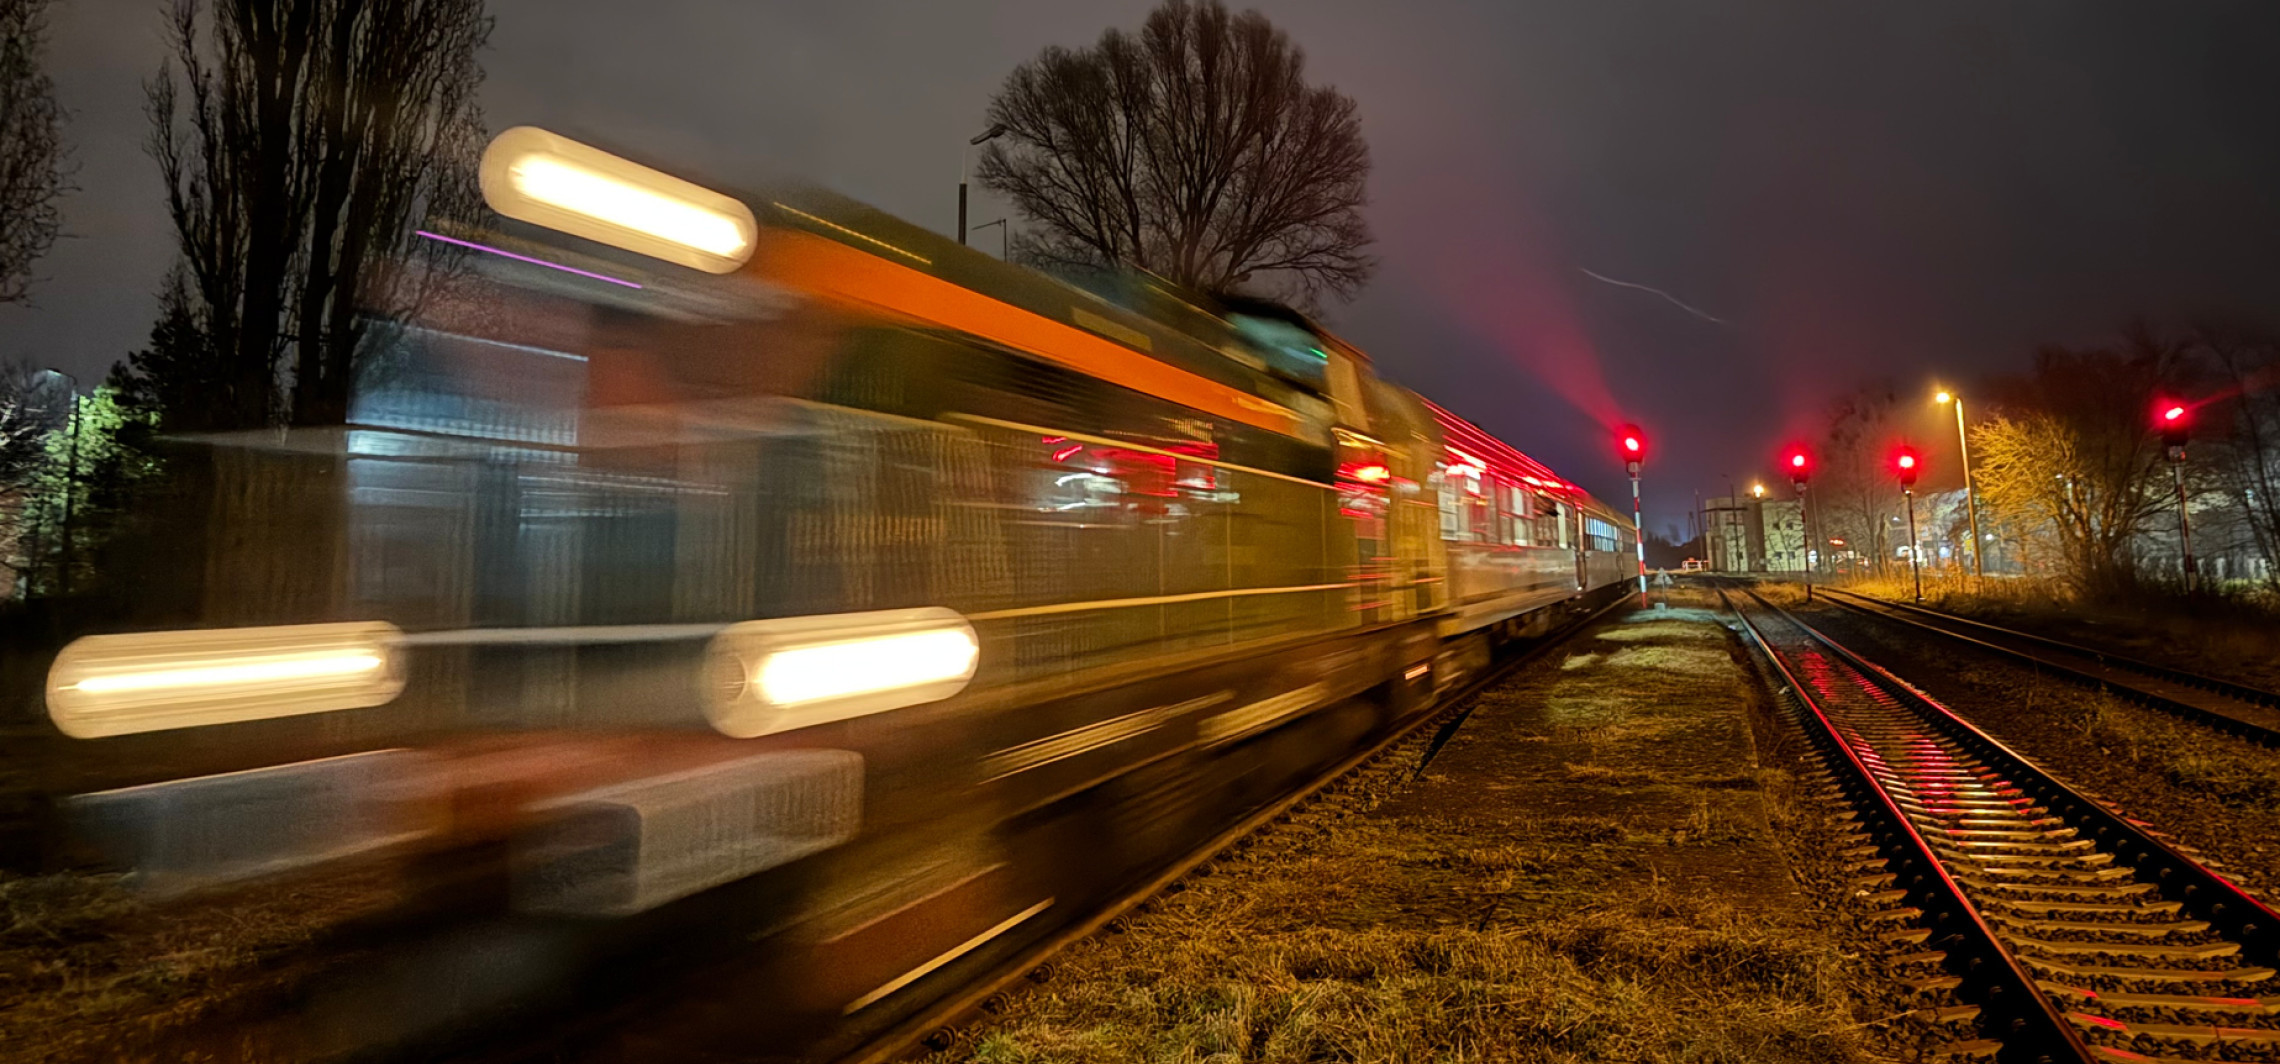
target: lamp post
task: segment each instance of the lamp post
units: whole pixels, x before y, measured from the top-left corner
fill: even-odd
[[[1959,394],[1943,389],[1936,394],[1936,401],[1941,404],[1952,404],[1955,410],[1959,447],[1959,460],[1962,467],[1966,497],[1966,505],[1972,542],[1971,553],[1975,577],[1984,577],[1982,556],[1984,544],[1977,519],[1975,492],[1969,459],[1963,402]]]
[[[70,593],[74,555],[74,516],[80,419],[78,381],[74,375],[50,367],[43,371],[71,382],[69,394],[71,406],[63,520],[61,529],[62,553],[58,584],[58,592],[65,595]]]
[[[970,157],[973,148],[1002,135],[1008,131],[1008,127],[1002,123],[993,125],[982,133],[970,139],[966,147],[962,150],[960,179],[958,187],[958,238],[961,245],[967,244],[968,175],[970,168]]]
[[[1750,520],[1759,531],[1758,546],[1762,553],[1753,557],[1758,572],[1773,572],[1772,554],[1773,538],[1768,532],[1764,506],[1765,490],[1761,483],[1753,483],[1751,491],[1753,500]]]

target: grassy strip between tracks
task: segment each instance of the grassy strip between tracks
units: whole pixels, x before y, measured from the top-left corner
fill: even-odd
[[[1603,627],[1495,691],[1421,782],[1411,780],[1422,743],[1387,758],[1131,921],[1126,933],[1095,936],[1061,956],[1055,979],[1014,999],[1003,1014],[936,1057],[936,1062],[1149,1061],[1842,1061],[1875,1059],[1871,976],[1797,896],[1773,841],[1749,749],[1749,676],[1729,657],[1724,633],[1701,611],[1681,610]]]

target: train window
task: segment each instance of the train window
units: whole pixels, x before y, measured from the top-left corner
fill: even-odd
[[[1537,546],[1567,548],[1572,545],[1570,537],[1572,528],[1565,505],[1538,494],[1535,498],[1537,507],[1536,530],[1533,539]]]
[[[1329,390],[1328,369],[1329,356],[1312,334],[1288,322],[1236,313],[1228,318],[1239,334],[1252,344],[1255,352],[1263,357],[1269,372],[1321,394]]]
[[[1618,548],[1619,542],[1616,527],[1611,523],[1598,517],[1587,517],[1585,523],[1588,550],[1606,552],[1612,552]]]
[[[1459,538],[1462,525],[1462,517],[1459,507],[1459,493],[1461,489],[1456,482],[1459,478],[1445,465],[1437,472],[1438,486],[1438,500],[1440,512],[1442,539],[1454,540]]]
[[[1467,539],[1479,543],[1496,543],[1494,524],[1496,512],[1479,477],[1466,477]]]

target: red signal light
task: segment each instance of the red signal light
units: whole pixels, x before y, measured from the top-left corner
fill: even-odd
[[[2164,398],[2154,405],[2155,426],[2170,457],[2174,460],[2181,459],[2190,433],[2191,411],[2187,403]]]
[[[1903,487],[1912,487],[1918,478],[1923,464],[1921,456],[1913,447],[1903,446],[1894,455],[1893,464],[1896,475]]]
[[[1813,471],[1813,465],[1810,453],[1804,444],[1793,444],[1786,448],[1781,459],[1780,465],[1787,473],[1798,490],[1803,490]]]
[[[1644,456],[1645,446],[1645,437],[1639,426],[1626,424],[1617,430],[1617,440],[1619,452],[1628,472],[1635,476],[1638,472]]]

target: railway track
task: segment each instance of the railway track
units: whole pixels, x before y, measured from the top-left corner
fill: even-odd
[[[2280,747],[2280,693],[2274,692],[1956,616],[1918,606],[1890,602],[1840,590],[1818,589],[1831,601],[1851,611],[1978,648],[2013,661],[2121,696],[2152,708],[2269,746]]]
[[[1858,817],[1856,893],[1902,951],[1894,963],[1911,985],[1929,994],[1927,1017],[1969,1030],[1941,1052],[1949,1058],[2015,1061],[2280,1060],[2280,917],[2160,832],[2042,769],[1884,669],[1745,589],[1739,599],[1720,591],[1778,683],[1787,689],[1837,791]]]
[[[1340,762],[1302,786],[1216,836],[1164,871],[964,987],[857,1047],[832,1058],[832,1064],[883,1064],[924,1050],[948,1048],[959,1025],[996,1011],[1003,996],[1030,982],[1049,978],[1051,959],[1062,950],[1110,926],[1248,838],[1369,765],[1412,743],[1430,741],[1422,756],[1429,761],[1468,718],[1478,698],[1527,665],[1557,650],[1601,619],[1632,601],[1627,594],[1579,617],[1490,668],[1443,701],[1440,706]]]

